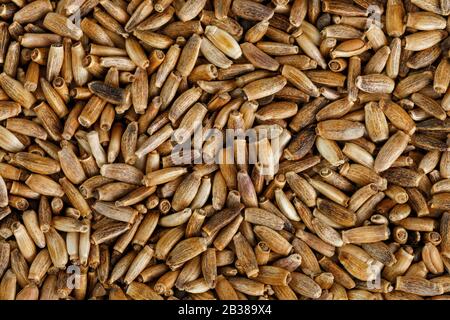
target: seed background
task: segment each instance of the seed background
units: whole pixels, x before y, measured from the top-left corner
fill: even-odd
[[[450,1],[446,0],[254,0],[66,0],[4,1],[0,9],[0,300],[119,299],[150,300],[172,299],[267,300],[337,299],[348,300],[447,299],[450,286],[450,161],[447,112],[450,108],[450,37]],[[177,147],[208,129],[258,132],[257,142],[236,137],[233,151],[212,136],[201,142],[201,148],[178,152]],[[250,162],[251,149],[258,152],[257,163]]]

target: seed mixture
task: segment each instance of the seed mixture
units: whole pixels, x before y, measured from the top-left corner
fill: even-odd
[[[449,115],[450,107],[450,0],[59,0],[2,0],[0,12],[0,300],[112,299],[159,300],[189,299],[250,300],[345,300],[450,299],[450,182]]]

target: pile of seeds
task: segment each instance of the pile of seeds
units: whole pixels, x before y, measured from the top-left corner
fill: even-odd
[[[450,153],[449,149],[450,73],[450,0],[106,0],[10,0],[0,4],[0,290],[0,299],[390,299],[448,299],[450,295],[450,204]]]

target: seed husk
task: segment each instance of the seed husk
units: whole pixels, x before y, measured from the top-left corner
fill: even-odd
[[[327,120],[319,122],[316,128],[316,133],[320,136],[327,139],[334,140],[344,141],[357,139],[363,136],[364,132],[364,126],[357,122],[346,120]]]
[[[169,254],[167,258],[168,264],[171,269],[175,269],[185,262],[186,262],[205,251],[206,249],[206,239],[201,237],[192,237],[194,238],[187,239],[182,241],[178,244],[175,247]]]

